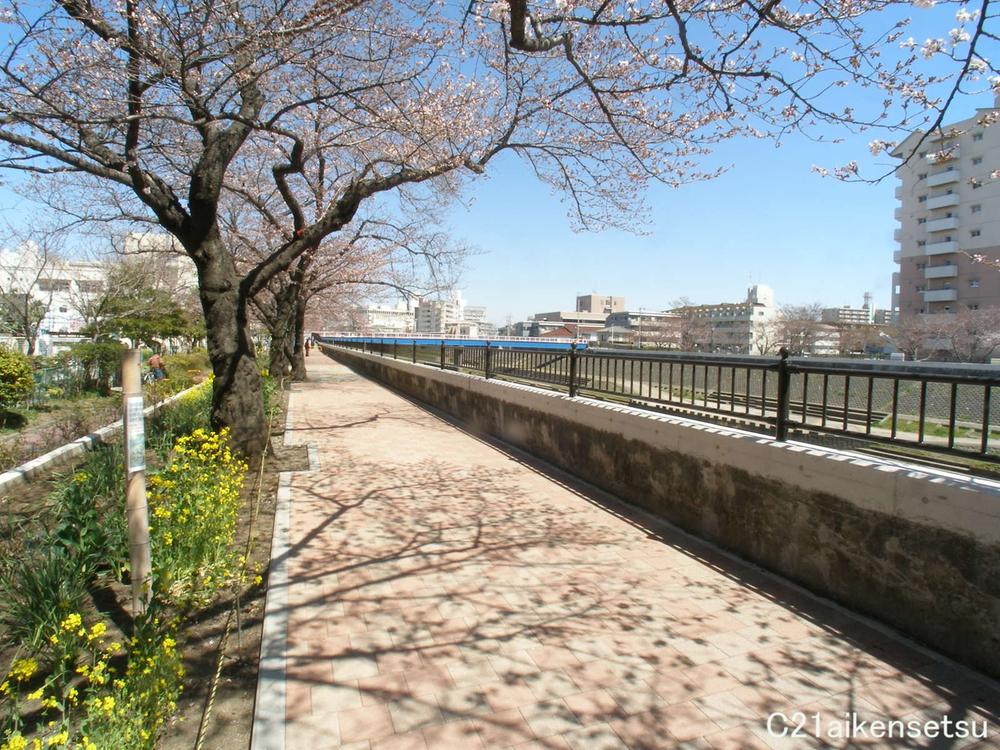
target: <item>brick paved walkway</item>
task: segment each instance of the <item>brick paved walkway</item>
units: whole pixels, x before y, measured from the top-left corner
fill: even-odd
[[[294,750],[512,747],[527,748],[809,748],[825,746],[811,739],[769,737],[764,720],[772,711],[819,713],[824,726],[855,710],[862,719],[990,719],[990,747],[1000,747],[997,685],[945,663],[718,552],[553,471],[473,436],[339,365],[316,355],[310,359],[310,381],[292,393],[293,442],[317,445],[320,471],[292,476],[287,557],[287,647],[284,672],[269,673],[261,695],[285,695],[283,745]],[[835,747],[961,747],[939,740],[829,741]],[[267,647],[280,658],[286,644],[281,638]],[[282,747],[282,736],[270,742],[258,747]]]

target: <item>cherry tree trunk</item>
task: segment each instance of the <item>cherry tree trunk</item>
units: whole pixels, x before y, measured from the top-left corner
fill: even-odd
[[[291,299],[291,293],[287,285],[275,296],[275,312],[269,328],[270,337],[269,371],[272,377],[282,380],[286,387],[291,382],[293,370],[294,348],[294,320],[295,306]]]
[[[294,345],[292,365],[292,375],[294,381],[299,382],[306,380],[307,376],[305,357],[305,333],[304,328],[306,304],[302,297],[298,296],[295,302],[294,337]]]
[[[266,447],[268,436],[263,404],[262,383],[248,326],[247,313],[248,301],[241,292],[235,267],[231,257],[218,238],[209,238],[204,243],[212,245],[196,259],[200,281],[199,292],[207,329],[207,347],[214,374],[211,422],[214,429],[230,428],[232,445],[245,456],[251,458],[261,455]]]

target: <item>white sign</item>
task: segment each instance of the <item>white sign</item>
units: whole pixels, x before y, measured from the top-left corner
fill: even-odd
[[[143,396],[127,396],[126,401],[125,426],[126,440],[126,462],[127,472],[131,473],[145,470],[144,409]]]

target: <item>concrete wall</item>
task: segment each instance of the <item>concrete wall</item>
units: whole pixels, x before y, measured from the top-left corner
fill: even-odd
[[[884,621],[954,657],[1000,677],[1000,483],[923,470],[902,464],[814,446],[776,442],[758,434],[546,391],[342,350],[327,350],[336,359],[403,392],[454,415],[479,431],[501,438],[683,528],[834,599]]]

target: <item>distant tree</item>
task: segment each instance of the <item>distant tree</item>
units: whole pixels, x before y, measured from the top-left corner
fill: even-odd
[[[823,306],[819,303],[799,305],[785,305],[780,309],[777,322],[778,338],[793,356],[799,355],[810,352],[821,336],[824,330],[820,321]]]
[[[141,257],[122,260],[111,267],[106,275],[101,294],[81,296],[76,305],[85,321],[82,332],[96,342],[116,337],[128,339],[137,344],[157,345],[165,339],[175,337],[191,338],[197,334],[198,320],[182,307],[176,290],[163,285],[159,265],[154,257]]]
[[[56,228],[37,222],[30,228],[6,228],[6,240],[15,244],[17,249],[0,255],[0,328],[5,333],[25,341],[26,351],[29,356],[34,354],[40,329],[52,303],[52,291],[43,289],[57,262],[62,245],[62,233]]]
[[[984,308],[975,310],[964,309],[947,318],[940,330],[940,334],[948,339],[951,355],[960,362],[987,362],[1000,348],[1000,308]]]
[[[839,334],[839,355],[848,356],[883,349],[888,342],[884,335],[884,327],[873,325],[860,325],[845,324],[837,326]]]

